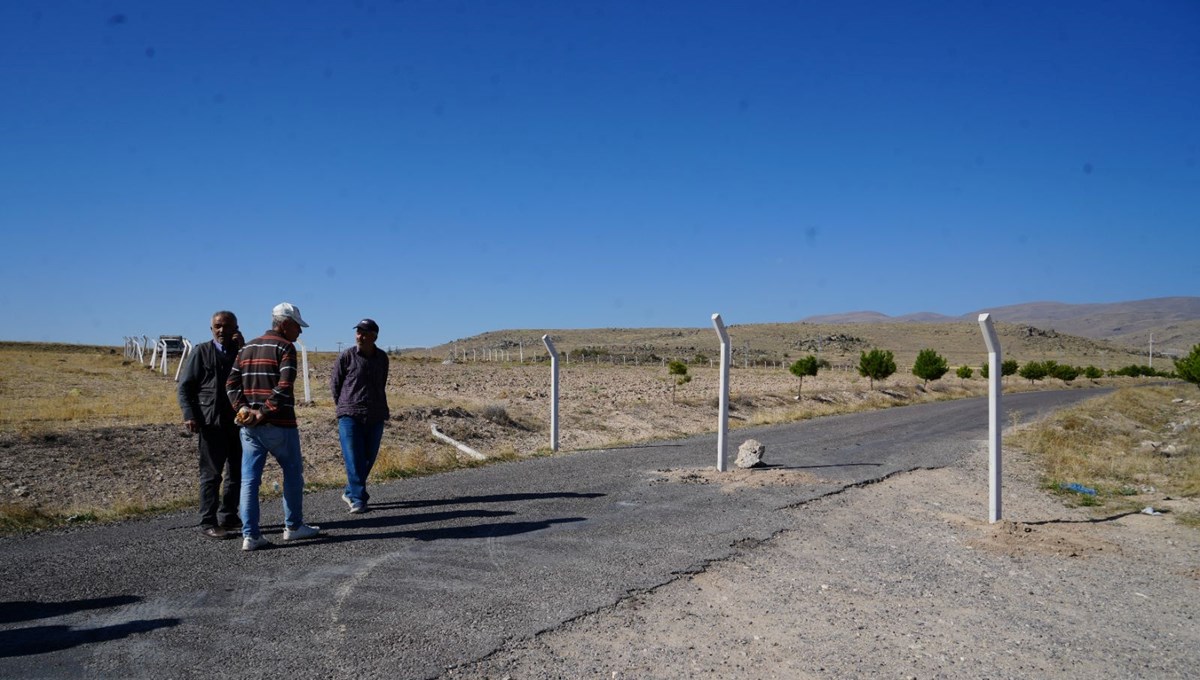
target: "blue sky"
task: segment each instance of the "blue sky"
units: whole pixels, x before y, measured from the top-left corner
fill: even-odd
[[[707,327],[713,311],[732,324],[797,320],[812,315],[864,310],[955,314],[1028,301],[1108,302],[1199,293],[1200,214],[1200,2],[1171,2],[592,2],[588,1],[126,2],[11,0],[0,5],[0,234],[0,339],[119,344],[125,335],[177,333],[205,340],[210,312],[230,307],[250,335],[267,328],[272,305],[291,300],[311,324],[303,338],[311,349],[353,341],[352,325],[366,315],[380,322],[384,346],[429,346],[490,330],[610,327]]]

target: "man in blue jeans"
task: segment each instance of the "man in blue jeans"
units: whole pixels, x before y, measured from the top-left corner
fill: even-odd
[[[341,446],[346,470],[347,482],[342,498],[348,504],[351,515],[368,511],[369,494],[366,489],[366,481],[378,455],[385,423],[390,415],[385,391],[389,367],[388,355],[376,346],[379,328],[374,320],[368,318],[360,321],[355,327],[355,346],[342,352],[334,366],[331,377],[332,394],[336,408]]]
[[[263,472],[268,452],[279,464],[283,474],[283,505],[285,525],[283,540],[288,541],[318,536],[320,528],[303,523],[303,462],[294,404],[293,388],[297,373],[295,342],[307,324],[303,320],[297,307],[285,302],[273,307],[271,330],[246,344],[239,353],[226,383],[229,400],[238,415],[234,418],[241,427],[241,440],[243,449],[240,498],[240,515],[242,522],[243,550],[251,551],[269,546],[270,542],[261,536],[259,522],[259,493]]]

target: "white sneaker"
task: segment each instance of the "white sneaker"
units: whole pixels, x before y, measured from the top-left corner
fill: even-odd
[[[349,512],[351,514],[361,514],[367,512],[368,508],[367,504],[364,501],[363,503],[351,504]]]
[[[283,540],[288,541],[316,537],[320,532],[320,527],[303,524],[295,528],[285,528],[283,535]]]
[[[344,492],[341,497],[343,501],[347,504],[348,507],[352,510],[354,506],[353,500]]]
[[[272,545],[268,540],[260,536],[258,537],[244,537],[242,547],[242,551],[252,551],[271,546]]]

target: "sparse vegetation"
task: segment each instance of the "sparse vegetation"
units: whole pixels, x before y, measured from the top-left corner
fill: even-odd
[[[1029,380],[1031,384],[1046,377],[1050,373],[1046,365],[1040,362],[1027,362],[1018,370],[1018,375],[1023,378]]]
[[[1064,381],[1065,382],[1071,382],[1083,371],[1079,368],[1064,364],[1054,366],[1051,376]]]
[[[1194,498],[1200,494],[1200,407],[1194,399],[1194,394],[1177,386],[1126,388],[1059,412],[1036,424],[1006,436],[1006,442],[1036,454],[1044,470],[1044,486],[1071,500],[1072,504],[1135,509],[1143,507],[1148,496],[1160,497],[1166,495]],[[1080,493],[1072,488],[1094,490],[1096,494]]]
[[[939,380],[949,369],[946,359],[932,349],[922,349],[918,354],[912,369],[913,374],[919,378],[923,379],[926,386],[930,380]]]
[[[956,374],[960,379],[960,380],[964,381],[972,378],[973,374],[973,369],[968,366],[964,365],[957,368]]]
[[[1014,359],[1001,360],[1001,377],[1004,378],[1016,374],[1019,369],[1019,363]]]
[[[875,379],[882,380],[892,375],[897,370],[893,354],[890,350],[881,350],[877,348],[861,353],[858,367],[858,371],[861,376],[869,378],[869,385],[872,390]]]
[[[796,361],[789,366],[789,371],[799,379],[799,386],[797,392],[797,400],[801,399],[803,380],[805,376],[815,377],[821,367],[820,362],[814,355],[809,355]]]
[[[1200,386],[1200,343],[1193,346],[1188,356],[1175,360],[1175,373],[1182,379]]]
[[[676,397],[676,388],[692,381],[692,376],[688,374],[688,368],[686,364],[680,361],[671,361],[668,365],[668,374],[673,377],[672,390],[672,401],[674,404]]]

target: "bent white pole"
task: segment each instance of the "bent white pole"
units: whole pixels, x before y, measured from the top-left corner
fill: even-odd
[[[713,313],[712,318],[712,323],[720,339],[720,380],[717,465],[717,470],[723,472],[728,470],[727,448],[728,432],[728,398],[729,390],[728,385],[730,362],[730,346],[729,337],[719,313]]]
[[[472,448],[455,440],[441,432],[435,423],[431,423],[431,432],[434,437],[453,446],[458,450],[468,456],[476,460],[487,460],[485,456]]]
[[[297,340],[296,344],[300,347],[301,353],[302,364],[301,368],[303,376],[304,394],[304,404],[311,404],[311,391],[308,366],[308,355],[306,347],[301,341]]]
[[[183,348],[178,366],[173,379],[178,382],[180,373],[184,364],[187,360],[193,348],[192,343],[185,338],[182,341]]]
[[[559,400],[559,360],[554,344],[548,335],[543,335],[542,340],[549,353],[551,365],[551,451],[558,451],[559,445],[558,404]]]
[[[1001,474],[1002,465],[1001,442],[1001,424],[1002,420],[1001,399],[1002,356],[1000,344],[989,313],[979,314],[978,321],[983,332],[989,355],[989,438],[989,523],[997,523],[1002,518],[1002,497]]]

